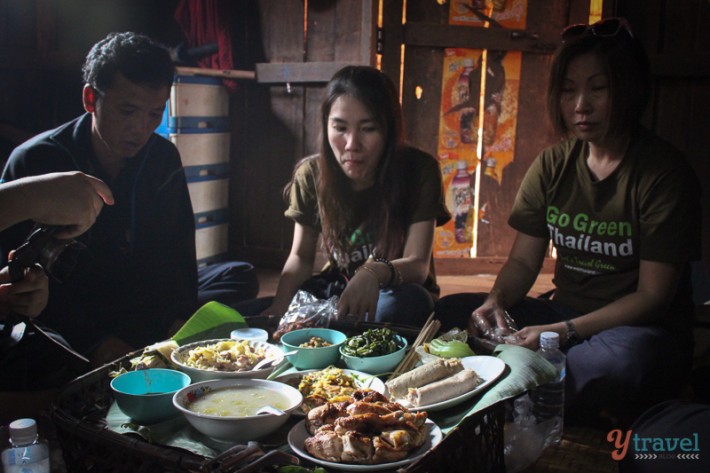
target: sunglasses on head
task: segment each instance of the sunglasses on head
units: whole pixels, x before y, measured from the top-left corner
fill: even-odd
[[[633,34],[631,30],[628,22],[625,18],[617,17],[614,17],[601,20],[591,25],[583,24],[576,24],[568,26],[562,31],[561,36],[563,42],[572,38],[583,36],[589,34],[599,37],[613,37],[623,31],[633,38]]]

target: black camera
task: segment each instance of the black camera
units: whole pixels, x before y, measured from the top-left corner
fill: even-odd
[[[87,247],[83,244],[73,239],[59,239],[54,236],[62,227],[43,225],[35,225],[23,244],[15,250],[13,257],[8,263],[11,282],[16,282],[23,279],[25,269],[39,263],[47,275],[61,283],[71,272],[76,264],[80,252]]]

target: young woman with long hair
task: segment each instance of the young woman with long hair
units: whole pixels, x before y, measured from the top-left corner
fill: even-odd
[[[283,316],[296,292],[311,280],[320,240],[328,261],[320,274],[339,275],[347,282],[339,298],[338,316],[372,321],[422,324],[433,309],[433,303],[438,294],[433,264],[432,247],[435,227],[451,219],[444,203],[440,170],[435,158],[404,143],[401,110],[395,86],[383,72],[369,66],[347,66],[336,73],[328,84],[321,110],[321,137],[319,154],[302,159],[296,166],[292,178],[285,191],[290,204],[285,215],[294,221],[295,229],[291,251],[283,269],[275,296],[260,313]]]

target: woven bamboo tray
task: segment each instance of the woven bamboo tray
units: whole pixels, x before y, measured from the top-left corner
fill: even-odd
[[[247,466],[240,469],[220,468],[208,459],[183,450],[150,443],[136,436],[120,435],[106,428],[105,416],[113,401],[108,372],[128,366],[130,359],[138,355],[137,351],[75,379],[62,389],[55,400],[50,414],[56,429],[67,470],[72,473],[89,472],[136,472],[141,473],[186,472],[218,472],[237,471],[241,472],[276,471],[267,466],[254,469]],[[503,435],[505,407],[499,403],[470,416],[449,432],[442,442],[418,460],[399,472],[423,473],[446,472],[504,472]],[[419,332],[415,327],[360,322],[356,323],[334,323],[330,326],[349,335],[360,333],[369,328],[388,326],[410,340],[414,340]],[[250,326],[273,330],[277,326],[272,318],[256,317],[248,320]],[[289,459],[279,458],[282,464]],[[301,459],[302,466],[310,466]]]

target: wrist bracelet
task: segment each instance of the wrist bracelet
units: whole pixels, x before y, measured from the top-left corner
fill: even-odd
[[[381,289],[385,288],[382,282],[380,282],[379,278],[376,273],[373,269],[364,264],[357,268],[356,273],[363,269],[365,270],[372,275],[376,280],[380,289]]]
[[[383,263],[387,265],[389,269],[390,273],[390,277],[387,283],[383,287],[391,287],[396,279],[397,271],[395,267],[392,262],[385,258],[379,258],[379,257],[372,260],[375,262]]]
[[[574,324],[571,320],[564,321],[567,331],[566,337],[567,339],[567,345],[570,346],[576,345],[580,340],[578,335],[576,331],[576,328]]]

